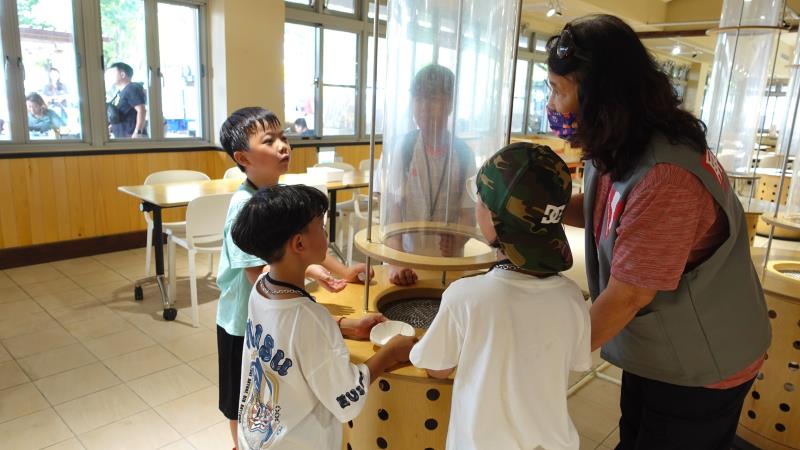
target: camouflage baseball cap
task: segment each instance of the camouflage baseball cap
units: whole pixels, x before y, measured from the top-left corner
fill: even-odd
[[[567,164],[547,146],[521,142],[509,145],[500,150],[487,160],[479,170],[476,181],[478,193],[482,201],[492,213],[493,222],[502,250],[515,265],[527,270],[544,273],[561,272],[570,268],[574,262],[562,223],[563,215],[571,196],[571,177]]]

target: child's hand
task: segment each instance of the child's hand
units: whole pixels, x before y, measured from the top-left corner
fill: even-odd
[[[306,271],[306,276],[315,280],[325,289],[331,292],[338,292],[342,290],[346,287],[347,282],[344,280],[334,278],[327,269],[319,265],[310,265]]]
[[[344,280],[351,283],[361,282],[363,283],[365,281],[364,274],[366,270],[366,265],[363,263],[357,263],[347,269],[347,271],[343,277]],[[374,278],[374,271],[370,266],[369,273],[369,277],[370,279]],[[361,278],[358,276],[361,275]]]
[[[341,322],[342,331],[344,336],[346,334],[348,338],[365,340],[369,338],[371,329],[376,325],[387,320],[381,313],[372,313],[366,315],[359,319],[343,319]],[[347,331],[345,334],[345,328]]]
[[[410,336],[396,335],[390,339],[384,347],[385,351],[389,352],[390,357],[397,363],[408,362],[410,352],[417,340],[415,336]]]
[[[466,237],[449,234],[441,234],[439,240],[439,248],[442,255],[446,257],[454,256],[465,244],[467,240]]]
[[[391,265],[389,267],[389,278],[390,282],[396,285],[401,286],[407,286],[413,284],[417,281],[417,275],[412,269]]]

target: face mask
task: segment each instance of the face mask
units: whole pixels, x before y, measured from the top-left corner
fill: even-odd
[[[577,117],[575,113],[560,113],[547,107],[546,111],[549,124],[552,131],[559,137],[566,140],[569,140],[576,134],[578,126],[576,122]]]

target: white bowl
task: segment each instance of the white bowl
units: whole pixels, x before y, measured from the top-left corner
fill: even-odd
[[[401,321],[393,321],[389,320],[378,324],[373,327],[370,333],[370,341],[377,346],[383,346],[393,337],[399,334],[406,336],[415,336],[415,329],[410,325]]]

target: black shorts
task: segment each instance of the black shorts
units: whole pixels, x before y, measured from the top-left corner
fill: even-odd
[[[218,325],[217,330],[218,363],[219,369],[219,410],[230,420],[238,420],[239,396],[240,392],[242,361],[242,353],[244,341],[244,336],[234,336],[227,333],[226,330]]]

